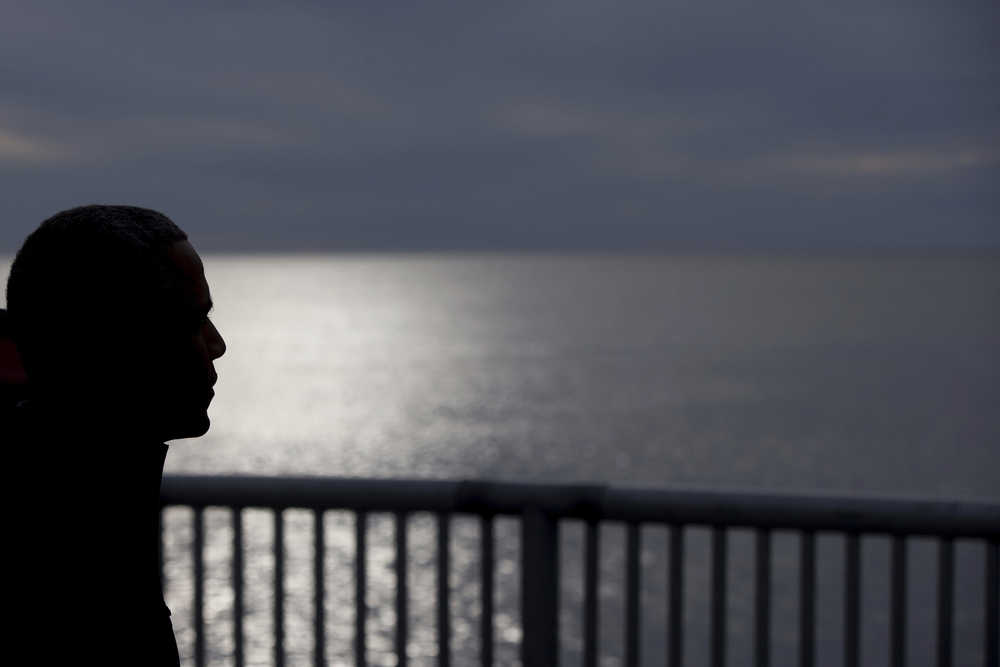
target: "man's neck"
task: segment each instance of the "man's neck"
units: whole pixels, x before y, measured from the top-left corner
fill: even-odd
[[[109,403],[61,401],[46,397],[40,397],[21,404],[34,420],[47,429],[60,431],[75,438],[93,438],[108,446],[118,445],[139,448],[163,444],[165,439],[147,424],[134,418],[134,412],[126,408],[118,408],[113,404]]]

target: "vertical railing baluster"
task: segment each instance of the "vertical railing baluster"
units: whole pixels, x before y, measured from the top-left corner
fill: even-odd
[[[480,654],[482,667],[493,667],[494,645],[493,612],[494,604],[494,518],[489,515],[480,516],[480,575],[481,585],[480,589],[481,603],[480,626]]]
[[[325,633],[325,545],[324,512],[320,508],[313,511],[314,525],[314,602],[315,606],[314,615],[314,664],[318,667],[326,666]]]
[[[953,603],[954,595],[954,541],[950,538],[941,538],[939,542],[938,565],[938,600],[937,657],[937,667],[950,667],[952,660]]]
[[[522,663],[524,667],[551,667],[557,664],[559,640],[558,614],[559,590],[558,545],[558,521],[537,508],[528,507],[521,516],[521,608],[522,640],[521,645]]]
[[[755,636],[755,666],[760,667],[765,667],[769,666],[770,650],[770,598],[771,576],[771,535],[769,530],[759,528],[756,532],[755,587],[755,621],[756,625]]]
[[[284,663],[284,528],[283,513],[281,508],[275,508],[273,512],[274,531],[274,598],[273,602],[274,644],[274,663],[276,667],[283,667]]]
[[[193,603],[194,625],[194,659],[196,667],[203,667],[204,663],[204,531],[203,508],[196,506],[193,510],[193,537],[192,552],[194,575],[194,598]]]
[[[361,510],[355,513],[355,628],[354,649],[355,663],[356,667],[363,667],[367,666],[366,649],[367,617],[367,603],[366,599],[367,583],[366,566],[367,544],[367,514]]]
[[[727,557],[727,536],[725,527],[717,526],[712,529],[712,572],[711,585],[712,589],[711,606],[711,616],[710,647],[711,663],[713,667],[723,667],[726,663],[726,643],[727,633],[726,629]]]
[[[667,667],[681,667],[683,662],[684,604],[684,526],[673,524],[669,528],[669,594],[668,612],[669,622]]]
[[[450,636],[450,584],[449,580],[450,572],[450,516],[445,513],[438,513],[437,518],[437,614],[438,663],[439,667],[450,667]]]
[[[397,512],[395,516],[395,559],[396,581],[395,609],[396,613],[395,649],[397,657],[396,665],[400,667],[407,667],[407,639],[408,635],[407,626],[408,617],[407,600],[408,596],[407,573],[407,515],[403,512]]]
[[[891,639],[890,646],[892,667],[906,667],[906,635],[907,573],[908,569],[907,564],[906,538],[900,535],[892,537],[891,556],[891,612],[890,627]]]
[[[636,523],[628,523],[626,529],[626,590],[625,603],[626,607],[625,622],[625,638],[626,646],[625,663],[627,667],[638,667],[639,663],[640,566],[641,541],[640,525]]]
[[[800,587],[799,659],[800,667],[813,667],[815,660],[815,599],[816,579],[815,532],[806,530],[802,532],[800,538]]]
[[[586,525],[584,564],[584,667],[597,667],[597,646],[598,624],[598,572],[600,523],[595,519],[588,519]]]
[[[244,613],[244,591],[243,528],[242,507],[233,507],[231,514],[233,531],[232,546],[232,580],[234,597],[233,602],[233,624],[234,658],[235,667],[243,667],[244,661],[243,617]]]
[[[1000,606],[1000,544],[996,541],[986,541],[984,545],[985,556],[984,579],[985,586],[984,603],[984,663],[986,667],[997,667],[1000,662]]]
[[[845,537],[845,578],[844,601],[844,661],[845,667],[855,667],[859,666],[860,650],[859,634],[860,630],[860,540],[857,533],[848,533]]]

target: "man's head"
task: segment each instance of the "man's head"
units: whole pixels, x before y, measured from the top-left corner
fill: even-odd
[[[225,343],[207,316],[211,300],[200,259],[183,232],[164,215],[148,209],[125,206],[85,206],[55,214],[29,236],[15,258],[7,285],[8,309],[17,346],[27,372],[32,394],[91,423],[132,435],[163,440],[202,435],[208,428],[207,408],[217,376],[212,362],[225,352]]]

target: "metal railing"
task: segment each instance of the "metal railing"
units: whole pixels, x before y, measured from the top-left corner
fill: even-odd
[[[437,664],[450,665],[449,566],[450,521],[453,515],[476,515],[480,522],[480,664],[493,665],[494,517],[507,515],[521,518],[521,661],[527,667],[550,667],[559,663],[559,521],[567,518],[585,522],[584,554],[583,665],[597,665],[599,527],[605,521],[625,523],[624,665],[639,665],[641,524],[666,525],[669,556],[666,643],[666,663],[678,667],[684,662],[684,539],[686,527],[698,526],[710,529],[710,663],[715,667],[726,665],[726,577],[729,528],[750,528],[755,535],[753,664],[763,667],[771,662],[771,623],[772,531],[796,531],[799,535],[799,665],[812,667],[816,659],[816,535],[827,531],[844,535],[843,660],[850,667],[860,663],[861,601],[861,537],[874,534],[890,538],[889,663],[896,667],[907,662],[907,538],[930,537],[937,541],[936,665],[952,665],[956,538],[980,541],[983,547],[982,657],[985,667],[998,666],[998,542],[1000,538],[1000,504],[962,502],[632,488],[602,485],[536,484],[502,482],[176,475],[163,478],[162,505],[193,507],[194,663],[204,665],[204,508],[223,507],[233,509],[233,626],[236,666],[243,665],[243,508],[262,508],[274,510],[274,664],[284,665],[284,509],[306,509],[314,512],[314,654],[316,665],[325,664],[324,597],[325,592],[323,512],[331,509],[355,512],[355,664],[366,665],[366,527],[369,513],[391,513],[395,518],[396,617],[395,644],[398,666],[407,664],[407,515],[417,512],[434,513],[437,527]]]

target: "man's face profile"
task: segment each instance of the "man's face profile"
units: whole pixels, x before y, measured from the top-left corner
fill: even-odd
[[[226,346],[219,332],[209,318],[212,302],[200,257],[188,241],[179,241],[166,248],[166,257],[178,281],[177,297],[179,301],[172,309],[176,319],[164,332],[150,362],[147,386],[151,405],[157,414],[149,415],[160,428],[159,437],[165,440],[179,438],[200,436],[210,428],[207,408],[214,395],[213,387],[218,377],[213,362],[224,354]]]

